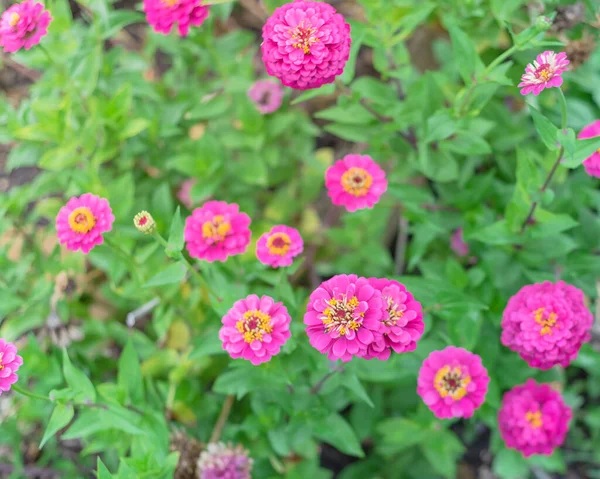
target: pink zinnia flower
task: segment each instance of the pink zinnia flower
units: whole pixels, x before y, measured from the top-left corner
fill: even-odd
[[[371,359],[388,360],[392,350],[399,354],[414,351],[416,347],[416,342],[421,338],[424,328],[421,305],[406,288],[404,285],[394,280],[374,278],[368,278],[369,284],[381,292],[383,303],[383,314],[380,320],[380,335],[376,335],[375,341],[368,346],[365,359]]]
[[[23,360],[21,356],[17,355],[17,350],[15,345],[0,338],[0,396],[4,392],[10,391],[12,384],[18,381],[18,376],[16,373],[19,368],[23,363]]]
[[[424,361],[419,371],[417,392],[436,417],[444,419],[456,417],[469,418],[484,402],[490,379],[487,372],[479,356],[462,348],[450,346],[440,351],[433,351]]]
[[[285,266],[290,266],[293,262],[293,258],[302,253],[303,249],[303,241],[299,232],[294,228],[283,225],[276,225],[268,232],[263,234],[259,239],[256,246],[256,255],[260,262],[275,268]]]
[[[248,95],[259,111],[263,114],[272,113],[280,108],[283,98],[283,89],[280,83],[269,79],[256,81],[248,91]]]
[[[600,179],[600,148],[586,159],[583,162],[584,167],[587,174]],[[582,129],[578,136],[579,139],[587,139],[600,136],[600,120],[596,120]]]
[[[148,22],[155,32],[168,35],[176,22],[179,34],[183,37],[187,36],[189,32],[190,26],[200,26],[207,18],[209,14],[209,7],[202,5],[202,0],[144,0],[143,7]]]
[[[290,329],[291,318],[286,308],[281,302],[275,303],[272,297],[266,296],[259,297],[253,294],[248,296],[244,299],[237,301],[222,319],[223,325],[219,332],[219,337],[223,344],[223,349],[227,351],[232,358],[243,358],[250,361],[254,366],[269,361],[272,357],[279,353],[280,349],[291,336]]]
[[[107,199],[99,197],[90,193],[87,193],[79,197],[72,197],[60,210],[56,218],[56,226],[58,239],[61,244],[66,245],[67,249],[74,251],[80,250],[86,254],[96,246],[103,243],[103,233],[110,231],[115,218]]]
[[[311,345],[331,360],[340,359],[345,362],[349,361],[353,356],[362,357],[366,354],[368,346],[375,341],[379,333],[383,311],[381,292],[372,286],[366,278],[342,274],[334,277],[322,283],[310,296],[304,320]]]
[[[563,443],[569,428],[569,424],[572,414],[571,409],[567,406],[559,393],[546,384],[538,384],[530,378],[525,384],[517,386],[505,393],[498,415],[498,422],[500,434],[507,447],[518,450],[527,457],[534,454],[551,455],[556,447],[558,447]]]
[[[201,453],[197,463],[197,471],[198,479],[251,479],[251,471],[253,462],[249,455],[248,451],[239,445],[235,446],[218,442],[220,443],[209,443],[205,450]]]
[[[366,208],[372,208],[378,201],[387,188],[387,181],[385,171],[367,155],[349,154],[328,168],[325,174],[325,183],[328,190],[328,194],[335,205],[343,205],[350,212]]]
[[[284,85],[300,90],[317,88],[324,84],[333,82],[336,76],[341,74],[349,57],[351,40],[350,35],[350,25],[346,23],[342,15],[338,14],[333,6],[321,2],[297,0],[276,9],[263,28],[262,58],[269,75],[279,78]]]
[[[36,3],[32,0],[26,0],[23,2],[15,4],[8,8],[2,15],[0,22],[0,44],[7,53],[16,52],[22,48],[28,50],[33,46],[38,44],[43,36],[47,35],[47,30],[52,18],[50,14],[41,3]]]
[[[563,82],[562,74],[568,69],[569,62],[567,58],[566,53],[562,52],[557,54],[552,51],[546,51],[541,54],[539,54],[533,64],[528,64],[518,86],[522,95],[526,95],[532,92],[536,96],[546,88],[555,87],[560,87]]]
[[[459,256],[463,257],[469,255],[469,245],[464,241],[463,232],[463,228],[457,228],[453,233],[451,237],[451,249]]]
[[[196,179],[189,179],[182,182],[177,193],[177,197],[183,205],[185,205],[188,209],[192,207],[193,203],[191,197],[191,190],[196,183]]]
[[[585,304],[583,291],[562,281],[552,283],[547,281],[526,286],[510,299],[504,311],[501,325],[503,330],[501,337],[502,344],[517,352],[533,368],[548,369],[556,365],[568,366],[571,361],[576,358],[582,343],[589,340],[593,317]]]
[[[249,228],[251,220],[247,214],[239,212],[239,207],[236,203],[230,204],[220,201],[208,201],[202,207],[194,209],[191,216],[186,219],[184,234],[187,249],[192,257],[205,260],[209,262],[224,261],[230,256],[244,253],[250,242],[251,232]]]

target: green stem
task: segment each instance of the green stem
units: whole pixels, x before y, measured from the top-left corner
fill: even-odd
[[[44,52],[45,55],[48,59],[51,64],[60,71],[63,76],[65,80],[69,79],[69,75],[65,65],[54,60],[54,59],[50,53],[42,44],[38,44],[37,48]],[[86,112],[88,111],[86,102],[85,97],[81,91],[75,86],[73,82],[69,82],[70,87],[79,97],[80,102],[82,107]]]
[[[32,393],[21,388],[15,384],[11,385],[11,389],[25,396],[31,397],[31,398],[43,400],[52,402],[50,398],[46,396],[42,396],[34,393]]]
[[[120,244],[114,242],[110,236],[106,236],[105,239],[107,245],[122,258],[128,265],[131,271],[132,276],[134,276],[139,284],[143,282],[139,272],[139,265],[135,261],[130,255],[130,254],[123,250]]]
[[[562,89],[558,88],[560,102],[561,110],[561,129],[564,129],[563,130],[567,128],[567,108],[566,99],[562,90]]]

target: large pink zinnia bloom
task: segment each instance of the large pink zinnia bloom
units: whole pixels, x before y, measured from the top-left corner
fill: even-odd
[[[177,23],[178,32],[180,36],[187,36],[191,26],[200,26],[207,18],[209,14],[209,7],[202,5],[202,0],[144,0],[143,7],[148,22],[156,33],[169,34],[174,24]]]
[[[47,30],[52,18],[50,14],[41,3],[36,3],[32,0],[26,0],[23,2],[15,4],[8,8],[2,15],[0,22],[0,44],[7,53],[15,52],[23,48],[27,51],[33,46],[38,44],[43,36],[47,35]]]
[[[567,406],[559,393],[546,384],[538,384],[530,378],[525,384],[517,386],[505,393],[498,415],[499,431],[508,448],[519,450],[522,454],[528,457],[534,454],[551,455],[556,447],[558,447],[563,443],[569,428],[569,424],[572,414],[571,409]]]
[[[450,346],[440,351],[433,351],[424,361],[419,371],[417,392],[436,417],[444,419],[457,417],[468,418],[481,406],[485,399],[490,379],[487,372],[479,356],[462,348]]]
[[[537,56],[536,60],[532,63],[528,64],[518,86],[522,95],[526,95],[532,92],[536,96],[540,94],[545,88],[556,87],[560,87],[563,82],[562,73],[567,72],[569,62],[566,53],[562,52],[557,54],[552,51],[545,51]]]
[[[251,220],[247,214],[239,212],[239,207],[236,203],[230,204],[220,201],[208,201],[202,207],[194,209],[191,216],[186,219],[184,234],[187,249],[192,257],[205,260],[209,262],[224,261],[230,256],[244,253],[250,241],[251,233],[249,227]]]
[[[380,333],[368,347],[364,359],[372,359],[387,360],[390,356],[392,350],[397,353],[410,352],[416,350],[416,342],[421,338],[424,328],[421,305],[406,288],[404,285],[394,280],[375,278],[368,278],[369,283],[375,288],[381,292],[384,307],[383,314],[381,318]]]
[[[248,95],[259,111],[263,114],[267,114],[272,113],[279,109],[282,103],[283,97],[283,87],[277,81],[267,79],[256,81],[248,91]]]
[[[576,358],[581,345],[589,340],[593,317],[585,304],[583,291],[562,281],[552,283],[547,281],[526,286],[510,299],[504,311],[501,325],[503,330],[501,337],[502,344],[517,352],[533,368],[548,369],[556,365],[568,366],[571,361]]]
[[[223,344],[223,349],[227,351],[232,358],[243,358],[250,361],[254,366],[269,361],[271,357],[279,353],[280,349],[291,336],[290,329],[291,318],[286,308],[281,302],[275,303],[272,297],[266,296],[259,297],[253,294],[248,296],[244,299],[237,301],[222,319],[223,325],[219,332],[219,337]]]
[[[90,193],[87,193],[79,197],[72,197],[60,210],[56,218],[56,226],[58,239],[61,244],[66,245],[67,249],[74,251],[80,250],[86,254],[96,246],[103,243],[103,233],[110,231],[115,218],[107,199],[99,197]]]
[[[367,155],[349,154],[328,168],[325,174],[325,183],[330,197],[334,205],[343,205],[348,211],[352,212],[359,209],[370,208],[377,204],[381,196],[387,190],[387,181],[385,171]]]
[[[582,162],[588,175],[598,178],[600,178],[600,147],[599,149]],[[587,139],[600,136],[600,120],[596,120],[582,129],[578,136],[579,139]]]
[[[324,84],[333,82],[336,76],[341,74],[349,57],[351,40],[350,35],[350,27],[341,15],[337,13],[334,7],[323,2],[296,0],[276,9],[263,28],[262,58],[269,75],[279,78],[284,85],[300,90],[317,88]]]
[[[340,359],[345,362],[351,360],[353,356],[362,357],[366,354],[367,348],[380,334],[380,322],[383,312],[383,305],[381,292],[372,286],[366,278],[342,274],[334,277],[322,283],[310,296],[304,320],[311,345],[331,360]]]
[[[18,376],[16,373],[19,368],[23,363],[23,360],[21,356],[17,355],[17,350],[15,345],[0,338],[0,396],[4,392],[10,391],[12,384],[18,381]]]
[[[294,257],[298,256],[303,250],[303,241],[299,232],[294,228],[283,225],[276,225],[268,232],[263,234],[259,239],[256,246],[256,255],[260,262],[275,268],[285,266],[289,266],[293,263]]]

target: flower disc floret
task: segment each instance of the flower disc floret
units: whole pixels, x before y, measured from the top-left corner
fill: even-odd
[[[359,155],[351,154],[346,156],[327,169],[325,176],[325,182],[329,195],[334,205],[343,205],[350,212],[365,208],[371,208],[378,203],[381,196],[387,189],[387,181],[385,171],[367,155]]]
[[[296,229],[283,225],[278,225],[273,227],[270,231],[262,235],[259,239],[256,246],[256,253],[257,257],[261,263],[274,267],[291,266],[295,257],[302,253],[303,249],[303,241],[301,235]]]
[[[262,58],[269,75],[277,77],[284,85],[301,90],[315,88],[327,83],[332,83],[342,72],[349,57],[351,40],[350,35],[350,26],[332,5],[322,2],[295,0],[276,9],[263,27]]]
[[[583,165],[587,174],[600,179],[600,148],[583,161]],[[583,128],[578,136],[579,139],[586,139],[598,137],[600,136],[600,120],[596,120]]]
[[[227,351],[233,359],[242,358],[250,361],[254,366],[269,361],[271,357],[279,353],[281,348],[291,336],[290,329],[291,318],[285,306],[280,302],[276,303],[270,296],[264,296],[260,298],[256,295],[250,295],[244,299],[237,301],[222,319],[222,326],[219,332],[219,337],[223,344],[223,349]]]
[[[556,365],[568,366],[572,360],[576,358],[581,345],[590,339],[590,330],[594,318],[585,304],[583,292],[575,287],[560,281],[556,283],[547,282],[534,284],[523,287],[517,294],[510,299],[503,314],[501,340],[503,345],[518,353],[532,368],[548,369]]]
[[[96,246],[103,243],[103,233],[111,231],[113,223],[115,219],[108,201],[90,193],[87,193],[79,197],[73,197],[60,210],[56,219],[58,241],[72,251],[80,250],[86,254]]]
[[[332,360],[340,359],[347,362],[355,356],[360,357],[365,356],[368,346],[376,340],[380,335],[381,318],[383,314],[383,303],[380,291],[371,286],[366,278],[360,278],[355,275],[337,275],[323,283],[311,294],[304,319],[308,336],[311,345]]]
[[[569,62],[566,53],[562,52],[557,54],[552,51],[546,51],[538,55],[533,63],[528,64],[518,86],[522,95],[526,95],[532,93],[537,96],[546,88],[556,87],[560,87],[563,82],[562,74],[568,69]]]
[[[33,46],[38,44],[43,36],[47,35],[47,30],[52,18],[42,3],[37,3],[32,0],[26,0],[26,1],[12,5],[2,15],[0,19],[0,44],[5,52],[10,53],[16,52],[21,49],[29,50]]]
[[[439,351],[433,351],[424,361],[419,372],[417,392],[436,417],[444,419],[457,417],[468,418],[483,404],[490,380],[487,372],[479,356],[464,349],[451,346]]]
[[[550,455],[563,443],[569,428],[572,412],[559,393],[546,384],[539,384],[530,378],[525,384],[514,387],[504,395],[498,415],[498,427],[502,438],[508,448],[516,449],[527,457],[535,454]]]
[[[166,35],[171,32],[173,25],[177,24],[178,34],[183,37],[188,35],[190,27],[200,26],[208,17],[209,13],[209,7],[202,5],[202,0],[144,0],[143,5],[143,9],[146,14],[146,19],[155,32]]]
[[[217,261],[224,261],[230,256],[244,253],[250,241],[251,233],[249,226],[251,222],[250,218],[247,214],[239,212],[239,205],[217,201],[209,201],[199,208],[194,209],[191,216],[187,218],[184,230],[184,237],[187,249],[192,257],[205,260],[210,262]]]

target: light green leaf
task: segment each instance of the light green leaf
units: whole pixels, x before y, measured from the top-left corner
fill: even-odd
[[[569,159],[567,158],[563,159],[561,164],[569,168],[574,168],[578,167],[581,163],[595,152],[600,149],[600,136],[588,139],[578,140],[575,143],[575,149],[573,157]]]
[[[460,73],[465,83],[469,84],[473,83],[475,75],[483,70],[483,64],[479,56],[473,39],[456,25],[449,25],[448,29],[451,39],[454,56],[456,62]]]
[[[429,433],[428,439],[420,444],[421,449],[424,455],[427,459],[432,467],[442,476],[450,479],[456,477],[456,465],[460,455],[464,452],[464,447],[453,432],[443,430]]]
[[[545,145],[550,150],[554,150],[558,149],[557,142],[557,136],[559,129],[548,119],[537,110],[530,106],[530,110],[534,123],[534,125],[537,131]]]
[[[315,89],[309,90],[301,94],[291,102],[292,106],[302,102],[321,96],[334,94],[335,90],[335,84],[327,84]]]
[[[394,455],[404,450],[425,440],[429,432],[416,422],[403,418],[391,418],[384,421],[378,425],[377,429],[383,436],[381,443],[376,448],[384,455]]]
[[[94,402],[96,398],[96,392],[92,383],[86,374],[72,365],[66,349],[63,349],[63,373],[66,381],[70,388],[77,394],[76,399],[83,400]]]
[[[140,420],[140,416],[118,406],[110,405],[106,405],[106,409],[98,408],[83,410],[67,431],[62,436],[63,439],[69,439],[84,438],[101,431],[112,430],[118,430],[133,435],[145,434],[136,424]]]
[[[54,436],[57,432],[68,424],[74,416],[74,409],[72,405],[57,404],[54,409],[50,418],[39,447],[41,449],[50,438]]]
[[[97,474],[96,472],[97,479],[111,479],[114,477],[113,476],[101,460],[99,456],[97,459]]]
[[[178,252],[182,250],[184,245],[184,230],[179,205],[176,210],[171,223],[169,236],[168,241],[168,249],[171,251],[176,251]]]
[[[123,390],[127,391],[130,400],[132,404],[142,404],[144,400],[144,393],[142,375],[138,356],[131,338],[130,337],[120,356],[118,364],[118,384]]]
[[[182,281],[186,274],[186,265],[182,262],[178,262],[172,264],[165,269],[148,280],[144,285],[144,287],[149,287],[160,286],[178,283]]]
[[[354,393],[358,397],[372,408],[374,407],[374,405],[366,390],[356,375],[352,373],[344,375],[344,380],[342,383],[342,385]]]
[[[151,123],[149,120],[142,118],[134,118],[136,119],[127,120],[123,129],[119,133],[119,138],[123,140],[137,135],[149,127]]]
[[[364,457],[364,453],[357,437],[354,431],[344,418],[342,418],[338,413],[334,413],[321,420],[313,423],[313,430],[316,437],[333,446],[342,452],[357,457]]]
[[[448,110],[440,110],[427,119],[427,131],[426,142],[430,142],[442,140],[447,138],[455,133],[457,129],[457,125],[455,120],[450,114]]]
[[[509,449],[502,449],[496,456],[493,463],[493,471],[502,479],[520,479],[528,477],[529,469],[526,460],[519,452]]]
[[[562,145],[567,156],[570,161],[574,161],[575,150],[576,136],[575,131],[571,128],[563,130],[562,129],[557,131],[557,138],[558,142]]]

